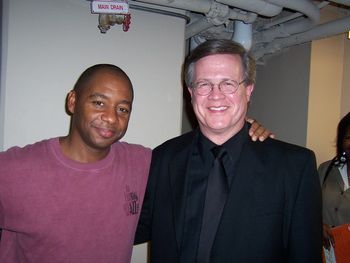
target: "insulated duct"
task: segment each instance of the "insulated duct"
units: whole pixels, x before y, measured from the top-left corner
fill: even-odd
[[[252,24],[246,24],[240,21],[236,21],[235,24],[235,29],[234,33],[233,38],[234,41],[240,43],[246,50],[250,50],[250,49],[252,45]]]
[[[129,1],[134,3],[141,2],[149,4],[153,7],[162,6],[175,9],[185,10],[189,13],[185,14],[191,18],[191,22],[187,24],[185,35],[186,39],[207,39],[215,37],[218,38],[232,38],[238,42],[242,42],[238,36],[247,30],[246,34],[249,35],[253,34],[252,40],[247,40],[246,46],[250,46],[253,42],[253,52],[260,57],[267,53],[271,53],[285,47],[313,40],[314,38],[322,38],[325,33],[328,36],[348,31],[350,24],[346,18],[343,19],[349,24],[342,24],[340,20],[318,26],[320,19],[320,9],[327,5],[327,8],[334,8],[342,11],[341,15],[346,15],[350,14],[350,0],[337,0],[323,1],[301,0],[139,0],[137,1]],[[233,21],[235,25],[234,33],[231,27]]]
[[[269,17],[272,17],[277,15],[282,11],[282,7],[265,2],[267,1],[259,0],[215,0],[218,2],[230,6],[234,7],[261,15]]]
[[[278,39],[270,43],[265,47],[257,50],[254,52],[254,56],[257,60],[262,57],[266,54],[270,54],[278,50],[291,46],[308,42],[315,40],[324,38],[340,34],[349,30],[350,24],[350,16],[348,16],[337,20],[322,24],[308,31],[285,38]]]

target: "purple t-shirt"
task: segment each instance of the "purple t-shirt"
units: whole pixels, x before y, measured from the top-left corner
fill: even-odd
[[[129,262],[131,257],[134,235],[142,203],[149,170],[151,155],[151,150],[142,146],[120,142],[114,143],[107,157],[100,161],[89,164],[80,163],[67,158],[62,154],[57,137],[20,148],[14,147],[5,152],[0,153],[0,226],[3,230],[0,246],[0,263],[26,262],[35,263],[81,263],[94,263],[98,262],[109,263]]]

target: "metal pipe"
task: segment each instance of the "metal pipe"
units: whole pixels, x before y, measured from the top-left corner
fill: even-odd
[[[311,30],[282,39],[278,39],[274,41],[275,44],[280,45],[284,47],[295,45],[315,40],[332,36],[346,32],[349,30],[350,20],[350,15],[345,17],[341,18],[330,22],[324,23],[311,29]]]
[[[347,6],[350,6],[350,1],[348,0],[330,0],[328,1],[340,4]]]
[[[256,13],[265,16],[270,17],[278,15],[282,10],[282,7],[277,5],[271,4],[266,1],[260,0],[216,0],[216,2],[217,2],[241,9]]]
[[[186,22],[186,24],[190,23],[190,17],[185,15],[174,12],[170,12],[170,11],[153,8],[146,6],[142,6],[135,4],[129,4],[130,8],[136,10],[144,11],[148,12],[161,14],[164,15],[176,17],[184,19]]]
[[[175,8],[190,11],[202,13],[208,13],[210,9],[213,1],[211,0],[175,0],[177,1],[171,0],[138,0],[135,2],[141,2],[158,5]]]
[[[293,20],[304,15],[303,13],[298,12],[291,15],[277,19],[269,23],[267,23],[261,28],[266,29],[267,29],[280,24],[287,22],[291,20]],[[318,4],[317,5],[318,8],[321,9],[329,4],[329,2],[328,1],[324,1]]]
[[[309,19],[300,18],[297,21],[284,24],[278,27],[274,27],[270,29],[258,32],[254,36],[255,43],[266,42],[270,42],[275,39],[282,37],[286,37],[290,35],[306,31],[312,28],[316,24],[317,24],[320,18],[320,12],[317,6],[315,6],[312,2],[304,0],[295,0],[291,1],[287,0],[266,0],[272,3],[280,5],[300,12],[308,16]]]
[[[294,10],[304,14],[305,15],[315,24],[319,23],[320,17],[320,12],[316,5],[312,2],[307,0],[292,0],[294,1],[286,0],[265,0],[268,2],[276,5]]]
[[[235,10],[231,9],[226,5],[221,4],[213,2],[210,11],[206,15],[206,16],[199,20],[190,24],[186,27],[186,31],[185,35],[186,39],[188,39],[212,27],[224,24],[228,22],[228,20],[237,20],[242,21],[246,23],[253,23],[256,19],[257,15],[254,13],[241,13]]]
[[[267,54],[272,53],[283,48],[304,43],[319,39],[325,38],[346,32],[349,30],[350,20],[350,15],[330,22],[328,22],[320,25],[308,31],[293,35],[289,37],[285,38],[277,39],[268,44],[264,48],[260,48],[254,52],[254,56],[257,60]]]
[[[246,24],[240,21],[235,21],[235,28],[233,36],[233,40],[241,44],[246,50],[250,50],[250,49],[252,45],[252,24]]]
[[[206,17],[205,17],[203,18],[191,23],[191,24],[186,27],[185,36],[185,38],[186,40],[214,26],[211,22],[210,23]]]

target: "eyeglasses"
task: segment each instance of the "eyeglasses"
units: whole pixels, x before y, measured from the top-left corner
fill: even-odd
[[[240,85],[246,81],[244,80],[238,83],[237,81],[233,80],[223,80],[218,84],[217,85],[218,87],[221,92],[225,94],[231,94],[235,93]],[[196,94],[203,96],[208,95],[213,91],[215,84],[211,82],[207,81],[198,81],[200,82],[193,83],[192,86]]]

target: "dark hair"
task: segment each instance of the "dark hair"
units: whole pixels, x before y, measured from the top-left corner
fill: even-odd
[[[336,146],[336,150],[337,158],[340,158],[344,151],[343,146],[346,131],[350,126],[350,112],[344,116],[340,121],[337,128],[337,133]]]
[[[350,112],[344,116],[340,121],[338,124],[337,128],[336,149],[336,155],[331,161],[327,168],[322,184],[322,186],[325,182],[331,170],[334,166],[338,166],[348,161],[347,157],[345,156],[349,156],[347,154],[343,155],[345,149],[343,149],[343,145],[345,136],[347,130],[350,126]]]
[[[134,93],[132,83],[130,79],[126,73],[120,68],[117,66],[110,64],[96,64],[86,69],[80,76],[76,82],[73,89],[78,95],[81,91],[90,81],[97,73],[104,72],[108,72],[122,78],[126,79],[129,83],[130,88],[132,93],[132,98],[134,97]]]
[[[191,86],[193,79],[193,72],[194,64],[199,60],[204,57],[211,55],[220,54],[227,54],[238,55],[241,59],[242,63],[242,67],[244,71],[244,76],[245,84],[249,85],[255,83],[256,71],[255,61],[248,51],[246,51],[243,46],[238,43],[234,42],[230,40],[222,39],[212,39],[202,43],[195,48],[187,57],[184,64],[183,76],[187,87]]]

